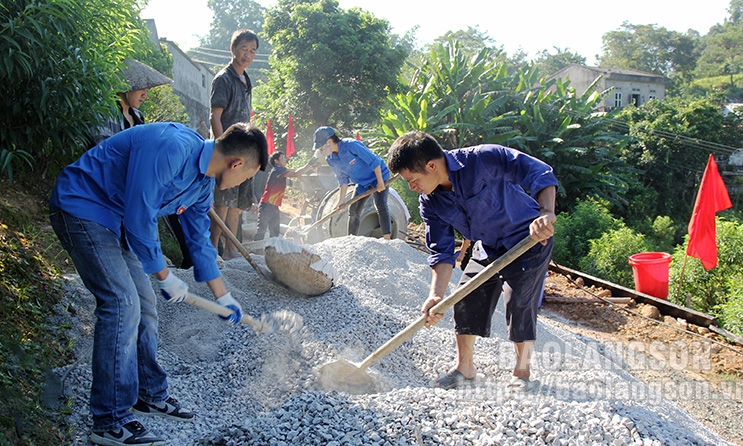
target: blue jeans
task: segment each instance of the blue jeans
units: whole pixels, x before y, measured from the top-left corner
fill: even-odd
[[[391,220],[388,205],[389,186],[381,192],[374,192],[372,195],[374,202],[374,206],[377,211],[380,227],[383,235],[391,234]],[[369,197],[367,196],[354,203],[349,206],[348,217],[348,235],[358,235],[361,221],[361,214],[366,203]],[[359,194],[354,193],[354,197]]]
[[[138,259],[114,232],[95,222],[78,218],[58,209],[50,209],[50,219],[54,230],[64,248],[69,254],[84,284],[96,299],[94,340],[92,364],[92,384],[90,402],[94,431],[103,431],[118,428],[135,419],[134,415],[128,411],[137,401],[138,396],[148,402],[158,402],[167,399],[167,374],[157,362],[158,330],[158,318],[156,306],[156,296],[149,278]]]

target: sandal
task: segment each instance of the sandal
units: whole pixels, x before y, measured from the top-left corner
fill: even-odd
[[[217,265],[219,269],[223,269],[225,266],[225,262],[222,257],[218,255],[216,261]]]
[[[466,378],[459,370],[455,369],[447,373],[438,377],[434,383],[434,387],[439,388],[446,389],[444,390],[453,389],[465,385],[473,383],[475,380],[475,378]]]

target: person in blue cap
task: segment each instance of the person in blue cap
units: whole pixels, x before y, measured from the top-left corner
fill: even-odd
[[[339,184],[339,200],[337,208],[345,207],[345,201],[348,185],[353,182],[356,186],[354,197],[371,189],[375,191],[372,195],[379,219],[379,223],[384,239],[391,239],[391,219],[388,206],[389,189],[385,184],[391,174],[383,159],[371,152],[362,142],[352,138],[339,138],[333,128],[328,126],[318,127],[314,134],[314,150],[320,150],[334,173]],[[349,206],[348,215],[348,235],[358,235],[361,214],[368,197],[359,200]]]
[[[162,295],[169,302],[183,302],[188,296],[188,285],[170,271],[165,262],[158,235],[157,218],[175,213],[181,222],[188,247],[194,261],[193,273],[197,282],[206,282],[217,302],[234,311],[226,320],[237,325],[242,317],[241,306],[226,288],[216,262],[217,253],[209,238],[209,212],[215,187],[223,190],[240,184],[266,166],[268,158],[266,137],[256,127],[243,123],[234,124],[215,140],[204,140],[197,132],[178,123],[155,123],[135,126],[111,136],[86,152],[59,175],[49,203],[51,224],[64,249],[68,252],[83,282],[96,300],[90,407],[93,423],[90,442],[101,445],[164,445],[165,441],[148,430],[137,420],[136,415],[155,415],[179,421],[193,421],[194,415],[169,394],[166,373],[157,361],[158,335],[157,303],[150,276],[155,277]]]

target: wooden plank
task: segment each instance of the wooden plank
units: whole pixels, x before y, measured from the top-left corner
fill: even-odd
[[[722,328],[715,325],[712,325],[708,327],[711,331],[724,337],[740,345],[743,345],[743,338],[740,337]]]
[[[606,303],[603,301],[606,301],[618,304],[630,304],[634,303],[634,299],[630,297],[615,297],[601,298],[601,299],[593,297],[589,298],[575,298],[558,296],[554,296],[544,295],[544,302],[551,303],[569,304],[576,303]]]
[[[582,278],[586,286],[595,286],[610,290],[615,297],[632,297],[636,302],[648,304],[656,306],[661,314],[685,319],[687,322],[706,327],[713,325],[717,325],[715,317],[684,307],[675,304],[664,299],[660,299],[653,296],[606,281],[567,267],[550,263],[549,270],[561,274],[569,274],[574,280],[578,277]]]

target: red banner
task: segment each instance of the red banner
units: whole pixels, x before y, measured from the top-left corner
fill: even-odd
[[[689,240],[686,254],[699,259],[707,271],[718,265],[718,254],[716,236],[715,216],[717,212],[730,208],[732,204],[725,185],[719,173],[717,165],[711,153],[705,169],[688,228]]]
[[[272,125],[270,119],[267,122],[267,127],[266,136],[268,148],[268,153],[269,155],[274,153],[275,151],[274,134],[272,127]]]
[[[287,134],[286,154],[285,154],[288,159],[295,152],[294,142],[295,132],[293,123],[293,119],[291,115],[289,115],[289,122]]]

